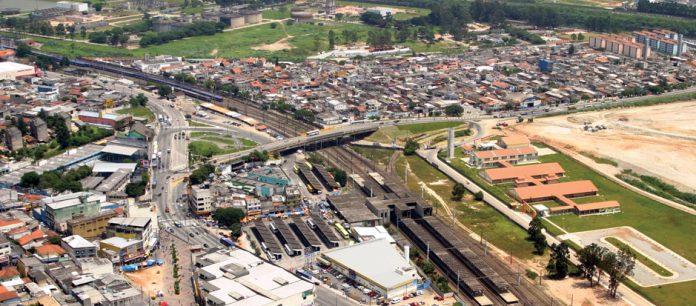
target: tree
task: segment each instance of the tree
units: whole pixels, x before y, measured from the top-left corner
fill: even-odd
[[[474,197],[476,201],[483,201],[484,197],[484,195],[482,191],[481,191],[474,193]]]
[[[568,49],[568,55],[574,55],[576,51],[575,47],[572,43]]]
[[[59,115],[54,115],[54,130],[59,144],[61,148],[67,148],[70,144],[70,132],[67,127],[64,120]]]
[[[584,277],[590,281],[590,285],[592,288],[593,284],[594,276],[602,262],[603,258],[608,251],[607,249],[596,244],[593,243],[587,246],[586,246],[577,253],[577,257],[580,264],[580,269]]]
[[[270,24],[270,28],[272,29],[276,29],[278,25],[278,24],[277,22],[273,22]]]
[[[571,39],[572,41],[576,41],[577,39],[577,35],[578,34],[575,33],[571,34]]]
[[[139,197],[145,194],[145,184],[143,183],[130,183],[126,185],[125,189],[125,193],[130,197]]]
[[[435,267],[433,263],[429,261],[424,261],[422,267],[422,271],[427,275],[429,275],[435,272]]]
[[[17,127],[20,131],[22,135],[26,135],[29,131],[29,128],[24,119],[20,117],[17,121]]]
[[[172,91],[171,87],[164,85],[158,85],[158,94],[160,97],[164,97],[169,96],[172,92]]]
[[[565,278],[568,274],[570,261],[569,252],[568,246],[563,242],[557,245],[555,244],[552,245],[552,254],[548,263],[547,268],[548,273],[557,279],[561,279]]]
[[[347,181],[347,173],[343,170],[336,168],[330,168],[328,171],[332,174],[335,181],[342,187],[346,185]]]
[[[20,186],[25,187],[36,187],[39,185],[41,178],[39,174],[33,171],[29,172],[28,172],[23,175],[22,176],[20,182]]]
[[[466,191],[466,188],[461,183],[457,183],[453,186],[452,191],[452,199],[456,201],[461,201]]]
[[[314,113],[310,110],[306,109],[299,109],[294,112],[293,117],[297,120],[301,120],[309,123],[314,122],[315,117]]]
[[[530,221],[528,229],[527,228],[528,235],[530,238],[542,233],[542,229],[544,228],[542,221],[541,223],[541,218],[537,216]]]
[[[335,46],[335,32],[332,30],[330,30],[328,34],[329,45],[329,49],[332,50],[334,50]]]
[[[585,39],[584,35],[581,33],[580,32],[577,36],[577,40],[580,41],[584,41]]]
[[[460,117],[464,111],[462,106],[459,104],[450,104],[452,105],[448,105],[445,109],[445,114],[446,112],[447,116],[454,117]]]
[[[93,6],[95,10],[95,11],[99,12],[101,11],[103,7],[103,3],[99,2],[95,3],[94,2]]]
[[[65,35],[66,28],[65,28],[64,24],[60,23],[55,27],[55,33],[58,35]]]
[[[242,209],[231,207],[227,208],[219,208],[214,211],[211,217],[218,222],[218,224],[228,227],[232,226],[232,225],[240,223],[241,219],[245,217],[244,211]]]
[[[16,53],[17,57],[26,57],[30,55],[31,53],[31,49],[27,44],[23,43],[19,43],[17,46]]]
[[[627,276],[633,275],[633,270],[635,266],[635,256],[629,249],[621,248],[618,254],[610,252],[604,258],[602,268],[606,271],[609,276],[609,292],[612,297],[616,297],[616,293],[619,285]]]
[[[86,28],[83,26],[81,27],[80,28],[80,35],[82,39],[86,38],[87,34]]]
[[[404,147],[404,155],[411,155],[415,154],[416,150],[418,150],[420,145],[419,144],[418,142],[412,139],[408,139],[405,144]]]

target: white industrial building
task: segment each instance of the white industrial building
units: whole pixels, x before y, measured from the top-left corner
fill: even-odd
[[[66,9],[78,12],[87,12],[89,9],[89,4],[87,3],[78,2],[64,1],[60,1],[56,3],[56,7]]]
[[[279,267],[269,263],[244,250],[236,249],[234,250],[222,250],[200,255],[194,258],[194,265],[199,267],[196,281],[206,305],[213,306],[240,306],[245,305],[263,306],[292,305],[305,306],[314,305],[314,284],[303,280],[291,273]]]
[[[0,62],[0,80],[14,80],[21,77],[28,76],[32,76],[37,74],[36,67],[13,62]]]
[[[405,248],[403,254],[394,246],[384,239],[376,239],[345,247],[330,250],[322,254],[321,261],[329,265],[334,269],[367,288],[374,291],[387,298],[400,297],[417,290],[417,286],[421,279],[416,269],[412,266],[408,257],[409,249]]]

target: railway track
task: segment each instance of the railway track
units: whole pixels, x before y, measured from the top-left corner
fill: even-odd
[[[211,92],[189,84],[182,84],[175,81],[158,76],[145,74],[140,71],[110,64],[96,64],[101,62],[90,61],[80,59],[70,61],[76,65],[104,71],[124,76],[172,86],[181,90],[188,95],[229,109],[233,109],[245,115],[259,120],[280,134],[288,137],[298,135],[303,131],[317,129],[314,125],[293,119],[291,114],[281,113],[274,110],[263,110],[259,104],[252,101],[223,95]],[[369,178],[368,172],[377,172],[384,176],[394,177],[393,175],[375,167],[373,162],[369,161],[361,155],[349,148],[343,147],[332,147],[321,150],[328,156],[329,162],[348,171],[355,173],[366,179]],[[511,286],[510,290],[519,298],[521,303],[525,305],[555,305],[552,300],[528,281],[523,280],[520,286]],[[491,256],[483,256],[486,263],[498,271],[512,271],[505,264]],[[517,284],[517,279],[508,273],[502,273],[502,277],[511,284]],[[489,292],[485,296],[491,296],[496,302],[505,303],[498,295]],[[482,247],[475,243],[471,243],[470,247],[478,252],[482,252]]]

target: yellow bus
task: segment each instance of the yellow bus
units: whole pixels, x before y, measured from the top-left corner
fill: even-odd
[[[349,234],[347,231],[340,223],[337,222],[333,224],[335,228],[344,239],[349,239]]]

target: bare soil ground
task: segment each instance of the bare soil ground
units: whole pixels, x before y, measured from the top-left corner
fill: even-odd
[[[278,51],[282,50],[293,49],[294,47],[288,43],[289,38],[290,39],[294,37],[292,36],[288,36],[275,42],[271,44],[264,44],[253,47],[251,49],[259,51]]]
[[[134,272],[126,273],[125,274],[136,286],[141,288],[147,296],[155,296],[158,292],[167,290],[163,286],[163,273],[166,272],[162,270],[164,266],[154,266],[148,268],[142,269]]]
[[[696,101],[685,102],[646,107],[610,110],[597,112],[580,113],[556,117],[536,119],[534,123],[514,126],[517,130],[526,134],[532,138],[536,137],[577,152],[589,152],[594,155],[611,159],[617,162],[620,168],[631,169],[640,173],[659,177],[681,189],[687,190],[696,190],[696,154],[692,154],[696,140],[696,126],[692,123],[696,115]],[[584,122],[590,122],[592,126],[603,125],[608,129],[593,132],[583,131]]]

